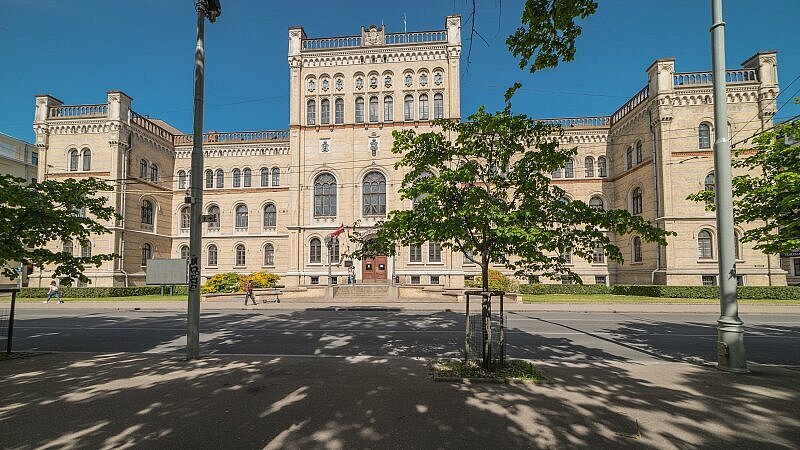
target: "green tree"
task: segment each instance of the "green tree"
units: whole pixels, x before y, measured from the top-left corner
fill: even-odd
[[[800,183],[800,120],[793,123],[780,124],[753,139],[754,148],[738,150],[732,164],[734,168],[746,170],[745,174],[732,177],[732,191],[734,199],[734,221],[739,224],[746,224],[758,221],[760,224],[743,232],[741,242],[755,242],[754,248],[770,254],[787,253],[800,247]],[[708,190],[689,195],[690,200],[707,202],[706,210],[714,210],[714,191]]]
[[[378,224],[374,236],[354,236],[362,247],[353,254],[358,258],[382,254],[394,254],[396,246],[420,245],[426,241],[441,242],[442,246],[464,254],[466,258],[481,267],[483,291],[489,290],[489,266],[500,263],[522,278],[536,274],[554,278],[574,275],[564,255],[570,254],[590,261],[595,250],[601,248],[611,260],[623,262],[622,252],[609,240],[608,233],[626,234],[637,233],[645,240],[666,245],[666,232],[623,210],[605,210],[592,208],[582,201],[569,200],[564,190],[550,183],[549,174],[563,167],[577,152],[577,148],[561,149],[553,135],[561,131],[559,127],[547,125],[523,115],[513,115],[508,107],[493,115],[481,108],[465,122],[441,120],[435,122],[438,131],[418,133],[413,129],[394,131],[393,153],[402,155],[394,168],[405,173],[399,192],[402,199],[413,200],[413,209],[390,211],[386,220]],[[484,323],[489,319],[490,305],[485,297],[483,303]],[[484,366],[491,366],[491,355],[484,354]]]
[[[118,217],[113,207],[106,206],[106,198],[97,195],[101,192],[110,190],[110,185],[95,179],[74,180],[68,179],[62,182],[52,180],[28,184],[24,179],[3,175],[0,179],[0,263],[3,267],[3,274],[13,280],[17,275],[16,271],[6,265],[13,262],[26,261],[42,270],[45,265],[56,265],[53,277],[60,277],[63,283],[76,278],[84,282],[89,280],[83,273],[85,264],[99,266],[105,261],[111,261],[117,255],[101,254],[84,257],[47,249],[46,244],[55,240],[70,241],[88,245],[90,236],[110,232],[98,221],[108,221]]]

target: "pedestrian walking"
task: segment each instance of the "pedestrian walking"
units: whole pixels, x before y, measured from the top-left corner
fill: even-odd
[[[248,304],[248,299],[252,299],[253,305],[257,305],[256,300],[253,291],[253,284],[252,280],[248,280],[246,287],[245,306]]]
[[[49,303],[50,299],[54,297],[56,298],[56,302],[59,303],[65,303],[60,299],[59,290],[55,280],[52,280],[50,284],[50,289],[48,295],[47,300],[42,303]]]
[[[355,284],[355,272],[354,265],[353,267],[352,265],[348,267],[348,284]]]

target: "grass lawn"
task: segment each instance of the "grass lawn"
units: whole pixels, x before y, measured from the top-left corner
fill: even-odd
[[[172,301],[179,302],[177,301],[187,302],[187,296],[185,295],[164,296],[160,295],[143,295],[141,296],[109,297],[89,297],[85,298],[81,297],[62,297],[62,300],[66,302],[73,302],[77,301],[84,302],[116,302],[139,301]],[[17,298],[17,303],[40,303],[47,299],[44,298]],[[10,301],[10,296],[0,297],[0,302],[5,301]],[[55,301],[55,299],[51,299],[51,303]]]
[[[678,298],[651,297],[641,296],[629,296],[605,294],[561,294],[531,295],[525,294],[523,300],[527,303],[594,303],[625,304],[719,304],[719,299],[700,299]],[[767,305],[800,305],[800,301],[796,300],[772,300],[768,299],[764,300],[738,299],[739,303],[744,304]]]

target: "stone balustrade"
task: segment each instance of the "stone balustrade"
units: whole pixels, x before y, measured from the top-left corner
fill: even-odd
[[[91,104],[89,105],[66,105],[50,107],[48,109],[48,118],[54,119],[65,118],[96,118],[107,117],[108,111],[108,104]]]
[[[638,92],[612,115],[610,119],[610,124],[613,125],[634,109],[640,104],[646,100],[649,96],[649,86],[647,85]]]
[[[361,36],[345,36],[343,37],[320,38],[306,39],[302,39],[302,50],[308,50],[333,49],[339,48],[361,47]]]
[[[692,86],[711,85],[713,81],[713,75],[710,70],[705,72],[698,72],[676,73],[673,76],[673,85],[677,87],[681,86]],[[726,83],[734,84],[739,83],[749,83],[758,82],[758,73],[756,69],[736,69],[736,70],[726,70]]]
[[[543,119],[538,119],[538,121],[548,125],[558,125],[565,129],[570,128],[606,128],[610,126],[610,116],[594,116],[590,117],[557,118]]]
[[[273,141],[288,141],[289,137],[289,130],[264,130],[262,131],[221,132],[209,132],[203,134],[203,143],[211,144],[216,143],[264,142]],[[176,135],[174,141],[175,145],[191,145],[193,142],[193,134],[186,134],[184,135]]]
[[[447,42],[447,31],[443,30],[438,30],[436,31],[425,31],[401,33],[390,33],[385,35],[385,44],[388,45],[409,44],[422,43],[438,43]]]
[[[131,117],[130,119],[131,123],[136,125],[145,130],[170,142],[174,142],[174,135],[168,131],[151,121],[147,118],[131,110]]]

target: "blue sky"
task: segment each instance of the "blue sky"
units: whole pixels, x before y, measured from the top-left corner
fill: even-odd
[[[0,132],[32,141],[33,95],[46,92],[69,104],[104,103],[106,90],[122,90],[134,98],[135,111],[164,119],[185,132],[191,132],[195,20],[194,0],[0,0],[0,52],[4,63],[0,75]],[[466,39],[462,61],[462,114],[465,118],[483,104],[492,111],[502,106],[502,92],[516,80],[526,87],[515,96],[514,109],[538,118],[608,115],[646,84],[645,70],[655,58],[676,57],[676,71],[710,70],[710,0],[674,0],[667,2],[620,0],[599,0],[599,11],[584,22],[575,61],[532,76],[519,68],[503,42],[518,24],[523,0],[477,0],[477,29],[489,44],[476,39],[468,63]],[[221,0],[224,12],[217,22],[206,26],[207,58],[205,128],[221,131],[287,128],[288,116],[287,27],[301,24],[309,37],[359,34],[360,25],[385,23],[388,32],[402,31],[404,12],[409,30],[442,29],[447,14],[459,14],[467,22],[472,0],[406,0],[401,2],[313,1]],[[734,68],[758,50],[779,50],[780,106],[800,89],[800,69],[800,48],[794,31],[800,12],[799,0],[725,0],[727,67]],[[778,114],[781,119],[800,114],[800,107],[788,101]],[[463,39],[469,36],[469,23],[464,24]]]

